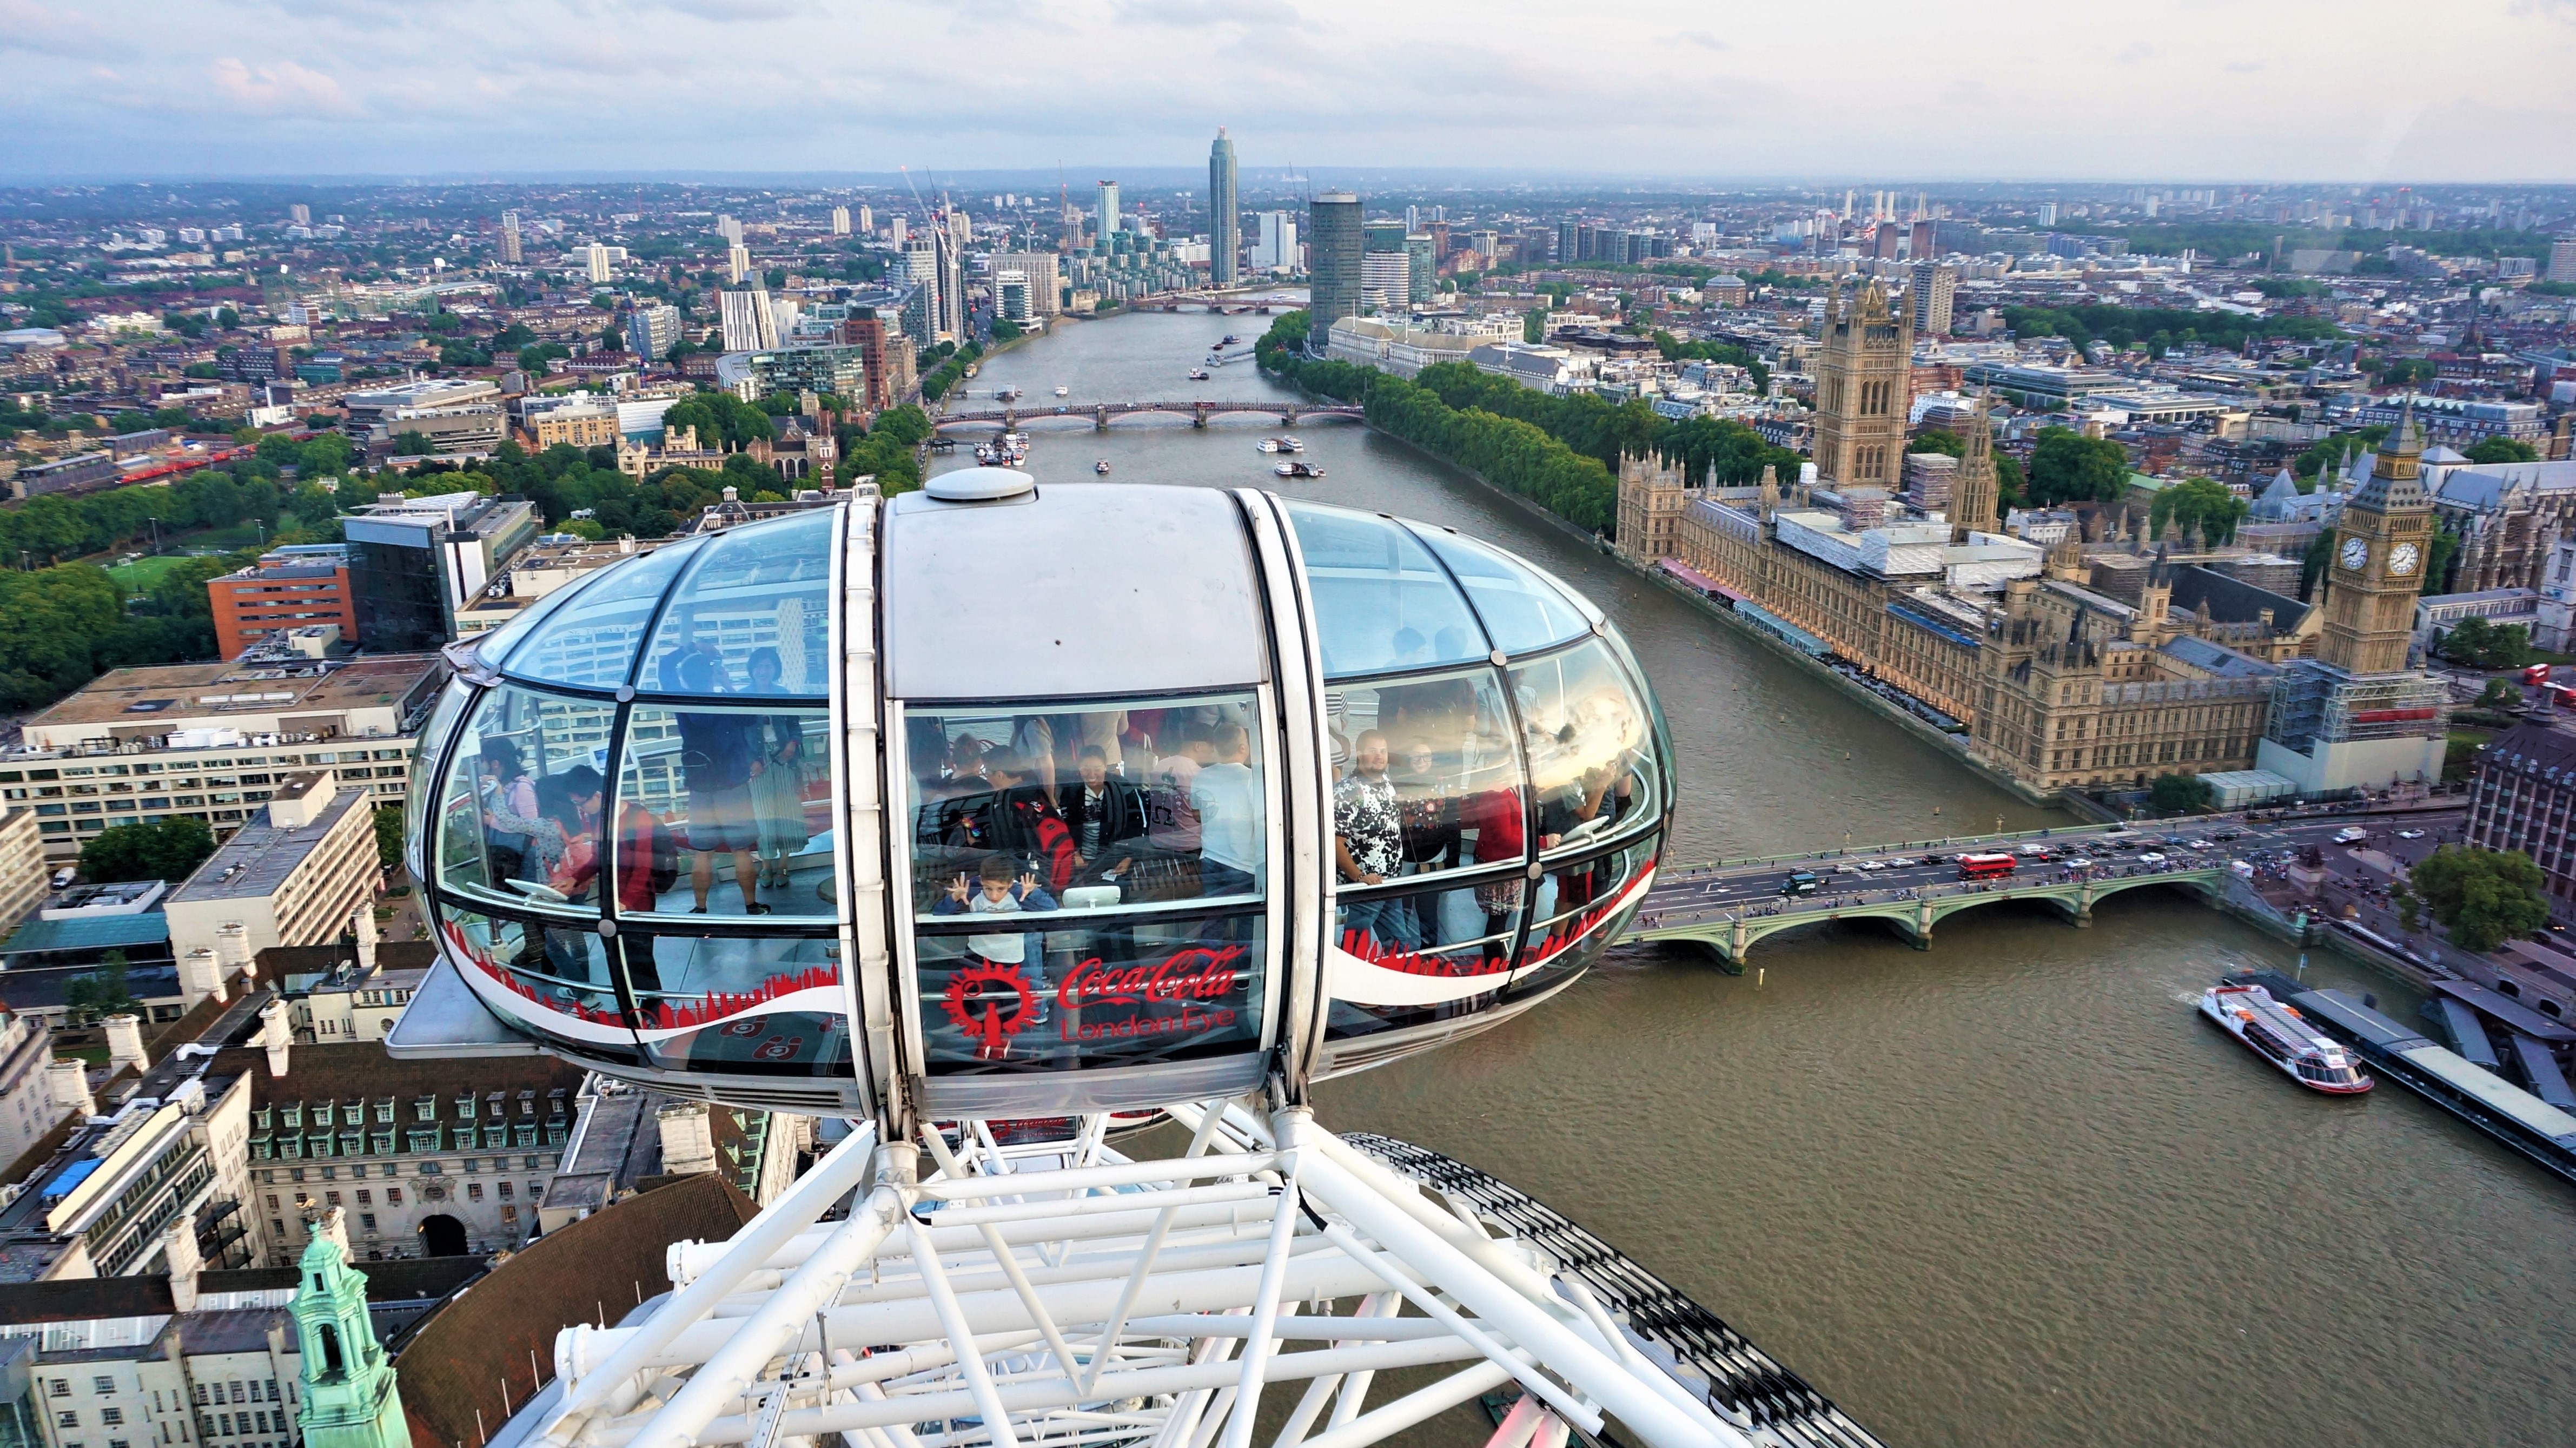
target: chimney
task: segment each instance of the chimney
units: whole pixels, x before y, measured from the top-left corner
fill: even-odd
[[[291,1041],[291,1026],[284,1001],[272,998],[261,1007],[258,1013],[261,1024],[260,1040],[267,1053],[268,1071],[272,1078],[284,1077],[288,1072]]]
[[[191,1211],[182,1214],[163,1231],[163,1244],[174,1308],[179,1314],[197,1311],[199,1297],[199,1277],[204,1265],[195,1233],[195,1213]]]
[[[237,973],[247,978],[255,977],[255,964],[248,942],[245,924],[238,921],[226,921],[217,926],[215,951],[217,955],[219,978],[229,978]]]
[[[361,974],[371,972],[377,964],[378,933],[371,902],[363,902],[353,911],[351,926],[356,945],[356,959]]]
[[[109,1050],[111,1075],[129,1066],[139,1075],[148,1068],[149,1062],[140,1030],[141,1018],[132,1014],[116,1014],[104,1018],[103,1025]]]
[[[223,972],[216,950],[210,947],[198,947],[190,951],[179,963],[180,986],[184,1004],[191,1007],[202,1001],[210,998],[220,1003],[227,1000],[227,992],[223,983]]]
[[[50,1060],[46,1069],[48,1091],[57,1109],[62,1113],[86,1118],[95,1114],[95,1105],[86,1080],[86,1065],[79,1060],[56,1057]]]
[[[665,1174],[677,1175],[711,1172],[717,1167],[708,1106],[701,1102],[675,1102],[659,1108],[657,1115]]]

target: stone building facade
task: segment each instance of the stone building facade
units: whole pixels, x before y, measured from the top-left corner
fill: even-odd
[[[1874,280],[1849,297],[1838,295],[1828,306],[1812,368],[1816,381],[1816,417],[1813,454],[1820,478],[1842,486],[1881,486],[1893,493],[1900,485],[1911,397],[1908,382],[1914,332],[1908,314],[1891,310],[1885,290]]]
[[[2204,569],[2151,563],[2133,602],[2092,590],[2091,565],[2072,539],[2053,550],[2044,576],[1975,587],[1959,581],[1974,565],[1929,575],[1888,577],[1840,566],[1779,540],[1781,518],[1804,518],[1805,495],[1767,475],[1758,489],[1701,489],[1682,506],[1676,534],[1678,559],[1727,591],[1735,608],[1776,633],[1782,624],[1873,678],[1958,721],[1976,758],[2035,792],[2142,785],[2168,771],[2211,772],[2252,767],[2279,656],[2291,657],[2311,646],[2318,632],[2315,610]],[[1649,484],[1623,482],[1623,494]]]
[[[2250,767],[2260,739],[2276,669],[2258,660],[2178,631],[2170,613],[2171,582],[2152,581],[2135,609],[2058,579],[2010,584],[1989,629],[1971,744],[1972,755],[2044,793],[2072,787],[2135,787],[2169,772],[2209,773]]]
[[[1621,547],[1648,563],[1679,556],[1680,519],[1685,505],[1697,492],[1688,486],[1680,469],[1657,456],[1622,454],[1619,465],[1616,513],[1616,536]]]

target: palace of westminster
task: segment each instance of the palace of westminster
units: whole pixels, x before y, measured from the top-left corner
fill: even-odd
[[[2088,518],[2043,541],[2004,534],[1986,408],[1978,403],[1944,497],[1913,488],[1911,509],[1896,497],[1907,468],[1911,326],[1875,282],[1830,304],[1817,353],[1813,475],[1785,487],[1767,468],[1758,487],[1691,486],[1681,472],[1646,457],[1623,460],[1618,482],[1617,547],[1634,562],[1664,570],[1808,654],[1835,657],[1965,732],[1971,756],[2035,796],[2075,787],[2140,788],[2162,773],[2270,770],[2310,797],[2438,779],[2445,751],[2446,689],[2410,664],[2417,596],[2433,530],[2434,503],[2421,481],[2422,437],[2410,416],[2401,421],[2339,510],[2333,559],[2315,604],[2272,590],[2296,581],[2240,567],[2250,550],[2152,546],[2128,539],[2125,515]]]

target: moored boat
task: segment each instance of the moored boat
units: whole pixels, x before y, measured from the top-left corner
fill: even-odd
[[[1106,459],[1095,461],[1094,470],[1097,475],[1107,475],[1111,470],[1111,465]]]
[[[1205,381],[1210,379],[1211,374],[1203,367],[1191,369],[1188,375],[1190,381]]]
[[[1275,475],[1284,478],[1322,478],[1326,474],[1321,470],[1303,461],[1279,463],[1273,470]]]
[[[2263,986],[2229,980],[2204,991],[2199,1008],[2202,1014],[2285,1074],[2310,1089],[2329,1094],[2347,1095],[2368,1092],[2375,1082],[2361,1072],[2343,1046],[2306,1020],[2298,1009],[2274,999]]]

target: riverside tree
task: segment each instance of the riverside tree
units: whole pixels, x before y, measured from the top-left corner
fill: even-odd
[[[2542,928],[2549,916],[2542,872],[2530,856],[2518,851],[2494,851],[2444,845],[2411,870],[2411,888],[2459,947],[2482,952]]]

